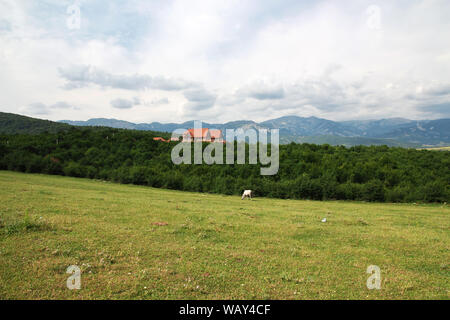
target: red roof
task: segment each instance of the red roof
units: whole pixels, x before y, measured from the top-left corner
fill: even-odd
[[[163,141],[167,142],[169,141],[161,137],[154,137],[153,140],[158,141]]]
[[[189,134],[191,137],[196,138],[205,138],[207,135],[209,129],[207,128],[202,128],[201,130],[199,129],[188,129],[185,133],[185,134]]]
[[[212,129],[208,131],[210,131],[210,134],[211,138],[220,138],[222,137],[222,133],[221,130]]]

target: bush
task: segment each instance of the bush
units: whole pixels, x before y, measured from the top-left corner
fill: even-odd
[[[427,202],[445,202],[448,198],[448,185],[447,188],[443,187],[445,185],[443,182],[439,181],[431,181],[433,182],[429,182],[422,188],[423,196],[423,200]]]
[[[78,163],[73,162],[69,162],[64,168],[63,170],[65,175],[67,176],[78,177],[82,177],[84,176],[82,168]]]
[[[407,189],[403,187],[398,186],[391,189],[387,189],[385,193],[387,203],[388,202],[404,202],[408,193],[408,191]]]
[[[385,200],[384,187],[383,183],[379,180],[373,179],[375,180],[370,180],[370,181],[363,185],[362,192],[362,199],[368,201],[377,201],[381,202]]]
[[[147,184],[147,173],[148,169],[146,167],[138,166],[133,166],[135,167],[131,167],[131,168],[129,171],[131,182],[131,183],[139,185],[142,185]]]
[[[180,174],[174,173],[169,173],[171,172],[167,173],[166,174],[166,182],[165,187],[169,189],[182,190],[183,188],[183,178]]]

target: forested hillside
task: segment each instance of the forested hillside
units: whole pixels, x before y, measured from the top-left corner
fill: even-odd
[[[450,153],[398,148],[389,148],[385,146],[334,147],[327,145],[296,144],[280,145],[280,168],[276,176],[260,176],[260,165],[173,165],[170,154],[175,142],[167,143],[152,140],[156,133],[150,132],[105,128],[70,128],[69,130],[56,133],[44,133],[36,135],[0,135],[0,169],[36,173],[44,173],[106,180],[182,190],[230,194],[239,194],[244,189],[254,189],[259,196],[302,199],[337,199],[400,202],[439,202],[448,201],[450,197]]]
[[[10,113],[6,113],[0,112],[0,133],[11,134],[36,134],[46,132],[50,132],[54,133],[62,130],[66,130],[71,127],[70,125],[51,121],[32,118],[15,114]]]

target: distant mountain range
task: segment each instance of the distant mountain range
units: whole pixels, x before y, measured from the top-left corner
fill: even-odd
[[[221,124],[215,123],[203,123],[203,127],[219,129],[247,129],[251,128],[258,129],[279,129],[281,143],[302,142],[321,144],[327,143],[333,145],[382,145],[411,147],[434,146],[450,146],[450,119],[426,120],[411,120],[400,118],[395,118],[376,120],[358,120],[338,122],[314,117],[285,116],[280,118],[265,121],[260,123],[245,120],[229,122]],[[102,126],[127,129],[172,132],[177,129],[194,127],[194,121],[189,121],[182,123],[162,123],[156,122],[139,124],[113,119],[98,118],[85,121],[61,120],[62,123],[78,126]]]
[[[204,127],[214,128],[223,130],[228,129],[247,129],[251,128],[258,129],[280,129],[280,143],[287,143],[293,142],[352,146],[357,145],[382,145],[408,147],[450,146],[450,119],[428,120],[422,120],[418,121],[399,118],[376,120],[360,120],[338,122],[314,117],[305,118],[294,116],[287,116],[258,123],[245,120],[229,122],[223,124],[203,123]],[[69,129],[73,126],[100,126],[136,130],[140,130],[164,132],[172,132],[177,129],[185,129],[194,127],[194,120],[182,123],[161,123],[157,122],[137,124],[121,120],[100,118],[83,121],[76,121],[64,120],[59,122],[37,119],[15,114],[0,112],[0,133],[13,134],[27,133],[32,134],[43,132],[56,132]]]

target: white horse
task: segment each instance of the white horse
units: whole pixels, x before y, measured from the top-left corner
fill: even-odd
[[[252,200],[253,191],[251,190],[244,190],[243,194],[242,195],[242,199],[241,197],[242,201],[245,197],[247,197],[251,198],[249,199]]]

